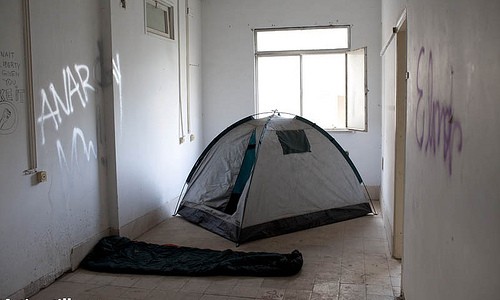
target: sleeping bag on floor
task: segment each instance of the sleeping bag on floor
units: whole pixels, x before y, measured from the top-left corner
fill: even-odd
[[[303,263],[302,255],[299,251],[295,250],[289,254],[285,254],[262,252],[243,252],[228,250],[221,251],[188,247],[180,247],[172,245],[159,245],[136,241],[132,241],[124,237],[112,236],[101,239],[94,248],[81,263],[81,267],[92,271],[118,273],[165,275],[207,276],[218,275],[245,276],[290,276],[299,272]]]

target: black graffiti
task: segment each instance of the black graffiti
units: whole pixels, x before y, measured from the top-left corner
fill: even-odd
[[[0,89],[0,101],[11,101],[11,103],[14,99],[13,96],[13,92],[12,88],[7,88],[9,89]]]
[[[4,108],[4,109],[0,118],[0,130],[3,129],[12,115],[12,111],[8,108]]]
[[[11,61],[3,61],[2,63],[2,67],[8,69],[14,69],[19,70],[21,64],[19,62]]]
[[[5,84],[7,86],[16,86],[17,84],[17,80],[9,78],[5,78],[7,79],[2,79],[2,80]]]
[[[9,102],[0,102],[0,135],[4,135],[13,133],[16,129],[17,125],[17,113],[15,107]]]
[[[11,51],[0,51],[0,57],[5,58],[13,59],[15,54],[15,52]]]
[[[3,88],[1,89],[0,90],[0,102],[17,102],[24,103],[25,97],[25,93],[26,93],[24,89]]]
[[[11,70],[12,71],[2,70],[1,73],[2,76],[7,77],[19,77],[20,75],[19,71]]]

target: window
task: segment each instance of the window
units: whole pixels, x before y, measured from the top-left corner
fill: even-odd
[[[366,48],[350,51],[350,26],[330,26],[326,27],[255,29],[257,101],[257,112],[265,112],[276,110],[292,113],[309,119],[325,129],[330,130],[367,130],[366,115]]]
[[[174,39],[174,6],[164,1],[156,0],[145,0],[145,8],[146,32],[152,33],[169,39]]]

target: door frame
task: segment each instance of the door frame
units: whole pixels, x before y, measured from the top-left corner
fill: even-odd
[[[404,212],[405,176],[406,162],[406,131],[407,109],[407,81],[408,77],[407,64],[407,26],[406,13],[404,13],[398,23],[396,34],[396,117],[395,140],[394,193],[394,208],[393,249],[392,253],[395,258],[401,259],[403,256],[403,244]]]

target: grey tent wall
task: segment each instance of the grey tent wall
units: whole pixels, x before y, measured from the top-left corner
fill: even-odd
[[[334,138],[323,129],[316,124],[304,118],[299,116],[295,116],[296,119],[305,123],[311,126],[317,130],[323,135],[331,142],[332,142],[341,153],[348,163],[352,169],[356,176],[359,182],[359,183],[363,183],[362,177],[361,176],[354,164],[350,158],[347,153]]]
[[[187,178],[186,183],[189,183],[196,170],[201,162],[214,145],[226,134],[234,128],[239,126],[240,125],[256,118],[252,117],[254,116],[250,116],[244,118],[240,120],[228,127],[213,139],[210,144],[206,147],[200,156],[195,163],[189,174]]]

